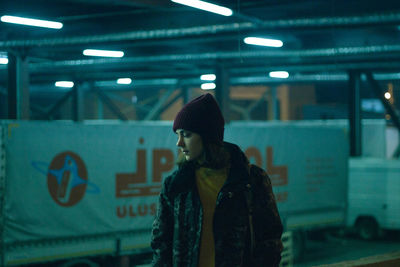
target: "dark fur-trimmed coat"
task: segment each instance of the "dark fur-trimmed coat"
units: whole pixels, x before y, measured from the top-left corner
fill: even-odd
[[[215,243],[215,267],[241,267],[278,266],[281,258],[282,244],[281,240],[282,226],[269,178],[263,170],[253,165],[249,165],[246,157],[238,146],[228,143],[223,143],[231,155],[230,170],[226,181],[218,195],[213,223],[213,231]],[[195,181],[195,169],[193,165],[187,164],[165,179],[159,198],[159,206],[153,226],[151,244],[153,251],[153,266],[198,267],[202,222],[202,208]],[[253,213],[253,225],[255,236],[255,247],[252,254],[250,247],[249,206],[246,200],[246,191],[251,190]]]

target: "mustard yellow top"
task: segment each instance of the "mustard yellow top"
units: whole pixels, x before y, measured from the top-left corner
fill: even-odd
[[[200,250],[199,267],[215,267],[215,248],[213,232],[213,218],[216,205],[217,196],[221,189],[227,178],[227,169],[224,168],[216,170],[203,167],[196,170],[196,182],[203,210],[203,215]]]

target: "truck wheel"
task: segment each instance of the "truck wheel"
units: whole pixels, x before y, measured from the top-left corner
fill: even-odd
[[[364,219],[360,219],[357,223],[356,226],[359,237],[365,240],[372,240],[377,238],[378,234],[378,225],[374,219],[372,218],[362,218]]]

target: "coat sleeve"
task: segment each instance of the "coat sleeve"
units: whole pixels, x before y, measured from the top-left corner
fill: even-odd
[[[255,166],[251,167],[251,175],[256,187],[253,186],[253,197],[254,213],[253,222],[255,237],[254,260],[257,266],[279,266],[281,258],[281,254],[283,247],[281,239],[283,228],[280,216],[278,212],[276,201],[272,189],[271,181],[270,179],[265,171]]]
[[[173,207],[170,201],[167,196],[166,191],[166,182],[164,182],[162,189],[160,193],[157,212],[153,223],[151,241],[151,245],[153,252],[153,257],[152,266],[157,267],[167,267],[172,266],[172,258],[173,224]]]

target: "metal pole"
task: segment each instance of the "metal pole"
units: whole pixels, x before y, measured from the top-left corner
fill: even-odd
[[[8,67],[8,119],[23,119],[28,120],[30,115],[29,100],[29,67],[27,58],[24,59],[20,56],[15,55],[11,53],[8,53],[8,60],[9,58]]]
[[[217,66],[216,73],[216,86],[215,93],[216,99],[219,105],[225,120],[225,122],[229,122],[230,118],[229,99],[229,75],[227,69],[222,64],[218,64]]]
[[[271,120],[277,120],[279,119],[278,114],[278,104],[277,93],[277,89],[276,85],[272,85],[270,88],[270,93],[268,96],[268,119]]]
[[[355,157],[360,157],[362,154],[362,130],[361,125],[360,92],[360,73],[356,71],[349,73],[349,101],[348,99],[349,106],[348,111],[350,134],[350,156]]]
[[[73,92],[72,104],[73,120],[76,122],[82,121],[84,118],[84,112],[83,107],[84,107],[83,103],[84,99],[83,100],[84,96],[82,85],[78,83],[76,83],[73,88],[72,90]]]

